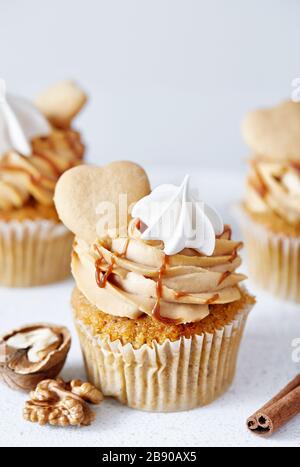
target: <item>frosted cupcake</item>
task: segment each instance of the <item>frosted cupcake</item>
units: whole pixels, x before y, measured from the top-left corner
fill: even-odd
[[[274,108],[255,111],[249,114],[246,118],[243,125],[243,133],[246,140],[253,152],[246,187],[246,196],[240,211],[240,219],[248,254],[250,276],[258,285],[282,298],[300,302],[300,103],[287,101]]]
[[[61,174],[66,170],[81,163],[84,151],[79,133],[71,128],[72,120],[84,105],[87,96],[73,82],[61,82],[51,87],[38,97],[35,105],[28,100],[6,94],[4,82],[1,82],[0,109],[0,285],[19,287],[40,285],[62,280],[70,275],[69,265],[73,235],[60,223],[54,206],[53,197],[56,183]]]
[[[246,276],[235,272],[241,263],[239,253],[242,243],[231,240],[231,229],[224,225],[218,214],[211,208],[198,202],[190,188],[187,177],[180,187],[163,185],[150,193],[149,182],[143,169],[130,162],[118,162],[103,168],[79,167],[65,173],[58,182],[55,198],[56,206],[61,219],[76,235],[72,259],[72,270],[76,283],[72,299],[73,314],[80,340],[89,379],[108,396],[112,396],[131,407],[144,410],[169,412],[190,409],[210,403],[224,392],[233,381],[240,342],[248,313],[254,303],[253,299],[241,285]],[[123,215],[126,210],[120,206],[125,196],[128,200],[127,206],[134,204],[132,216]],[[117,213],[118,222],[111,228],[111,212]],[[118,220],[126,221],[126,227]]]

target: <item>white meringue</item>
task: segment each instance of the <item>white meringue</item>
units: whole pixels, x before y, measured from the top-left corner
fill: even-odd
[[[141,237],[144,240],[159,240],[164,242],[164,252],[168,255],[173,255],[180,252],[185,248],[192,248],[203,254],[209,256],[213,254],[216,242],[216,235],[221,235],[224,229],[224,225],[220,216],[215,209],[200,201],[197,191],[190,188],[189,179],[190,178],[187,174],[179,187],[171,184],[166,185],[162,185],[153,190],[151,194],[143,198],[134,205],[132,212],[132,216],[141,220],[147,226]]]
[[[31,102],[26,99],[6,94],[6,86],[4,80],[0,80],[0,155],[4,154],[10,150],[14,150],[25,156],[31,155],[31,146],[30,142],[32,138],[39,136],[45,136],[51,134],[51,127],[48,121],[43,115]]]

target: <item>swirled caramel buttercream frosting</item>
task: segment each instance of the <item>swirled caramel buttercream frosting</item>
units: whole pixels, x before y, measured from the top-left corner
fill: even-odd
[[[240,284],[246,277],[236,272],[242,261],[238,253],[243,243],[232,241],[230,228],[223,225],[222,219],[212,207],[200,201],[197,193],[189,187],[188,177],[178,188],[169,184],[158,187],[151,192],[146,172],[134,162],[118,161],[103,167],[91,167],[79,166],[65,173],[58,182],[55,193],[55,205],[61,220],[75,235],[72,259],[72,270],[77,287],[91,305],[95,306],[99,311],[118,317],[134,319],[147,315],[166,324],[179,324],[199,321],[207,317],[214,306],[238,302],[242,296]],[[124,216],[120,216],[120,194],[128,200],[127,207],[131,207],[129,218],[127,208]],[[107,207],[110,213],[116,212],[116,229],[108,228],[111,216],[107,216]],[[101,230],[106,225],[107,229]]]
[[[273,228],[278,225],[297,235],[300,224],[300,115],[300,103],[289,100],[273,107],[254,110],[247,114],[242,125],[242,130],[245,140],[251,149],[253,155],[250,165],[250,171],[247,181],[246,206],[249,211],[256,214],[261,214],[260,218]]]
[[[91,244],[77,238],[74,244],[72,259],[72,271],[78,287],[88,300],[100,310],[111,315],[136,319],[144,313],[166,324],[176,324],[200,321],[208,315],[213,304],[226,304],[240,299],[241,295],[239,284],[246,276],[235,272],[242,262],[238,253],[242,243],[231,240],[231,228],[225,227],[223,233],[216,238],[214,253],[209,257],[191,248],[187,248],[177,254],[167,256],[164,251],[164,242],[157,240],[146,241],[141,239],[142,226],[139,220],[135,219],[130,222],[127,237],[101,239]]]
[[[10,151],[0,158],[0,210],[9,210],[24,207],[29,201],[33,200],[43,205],[49,206],[53,204],[54,189],[57,181],[63,172],[79,164],[82,160],[84,151],[84,147],[81,142],[79,133],[72,130],[61,130],[53,129],[50,135],[45,137],[39,137],[32,140],[32,154],[27,157],[15,151]]]
[[[293,226],[300,226],[300,163],[293,161],[282,162],[265,160],[261,158],[257,158],[250,162],[250,171],[247,182],[246,193],[246,206],[251,212],[258,213],[271,213],[275,214],[284,221]]]
[[[24,99],[6,95],[2,89],[0,104],[0,127],[2,138],[0,147],[3,152],[0,156],[0,210],[5,212],[24,207],[29,203],[37,203],[43,206],[52,206],[55,186],[63,172],[81,163],[84,150],[79,133],[70,128],[71,120],[79,111],[86,101],[86,95],[72,82],[61,82],[39,96],[38,105],[40,110]]]

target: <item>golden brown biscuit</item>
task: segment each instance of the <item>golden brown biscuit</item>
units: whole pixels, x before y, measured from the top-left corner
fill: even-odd
[[[127,205],[128,207],[150,193],[150,186],[148,178],[144,170],[138,165],[134,163],[126,161],[120,161],[111,163],[101,168],[89,166],[80,166],[72,169],[64,173],[57,184],[54,199],[59,216],[63,223],[74,233],[80,238],[86,240],[89,244],[97,238],[96,229],[101,214],[99,210],[100,203],[112,203],[108,206],[115,206],[117,214],[117,228],[119,225],[119,194],[127,195]],[[126,222],[129,217],[126,213]]]
[[[64,128],[69,128],[72,120],[76,116],[87,101],[87,97],[83,90],[72,81],[61,81],[49,87],[36,98],[35,103],[39,109],[55,127]]]
[[[293,160],[300,160],[300,103],[291,101],[286,101],[273,108],[261,109],[248,113],[242,125],[242,132],[245,140],[256,155],[264,156],[269,158],[282,160],[286,159]]]

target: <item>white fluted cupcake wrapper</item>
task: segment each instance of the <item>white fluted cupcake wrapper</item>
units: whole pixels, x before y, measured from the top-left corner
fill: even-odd
[[[49,220],[36,220],[19,222],[20,221],[0,222],[0,285],[15,287],[23,287],[41,285],[47,284],[65,279],[70,275],[70,258],[73,236],[62,224],[58,224]]]
[[[134,408],[148,411],[169,412],[186,410],[205,405],[211,402],[226,391],[233,380],[235,372],[238,352],[246,320],[251,307],[247,305],[238,314],[234,321],[211,334],[207,333],[187,339],[183,337],[179,340],[174,342],[167,341],[161,345],[153,341],[153,347],[144,344],[140,349],[134,349],[131,344],[123,345],[118,341],[102,340],[93,336],[88,328],[79,321],[76,322],[88,377],[91,382],[101,389],[104,395],[115,397],[122,403]]]
[[[236,211],[245,243],[247,254],[249,274],[250,279],[260,287],[283,299],[300,303],[300,238],[275,233],[255,221],[242,207],[238,207]]]

